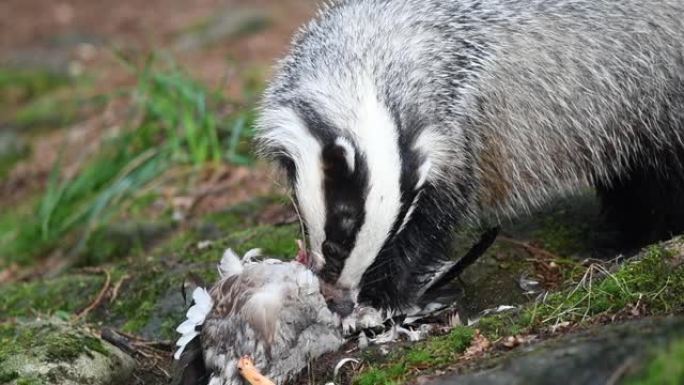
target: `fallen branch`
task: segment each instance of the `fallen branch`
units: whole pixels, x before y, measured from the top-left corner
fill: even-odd
[[[127,274],[120,278],[114,286],[112,290],[112,293],[109,300],[110,303],[113,303],[116,299],[118,297],[119,291],[124,281],[125,281],[131,277]]]
[[[499,235],[498,240],[506,242],[522,248],[529,252],[530,254],[556,260],[561,259],[559,256],[546,250],[532,245],[527,242],[520,241],[515,239]]]
[[[614,371],[610,377],[606,382],[606,385],[615,385],[619,383],[623,378],[634,366],[636,362],[635,358],[631,357],[625,361]]]
[[[99,273],[105,273],[105,282],[94,301],[82,311],[76,315],[74,321],[78,321],[86,316],[94,309],[101,304],[104,297],[110,286],[111,280],[111,275],[108,270],[104,269],[96,268],[98,269],[91,269],[90,272]]]
[[[120,334],[113,329],[109,328],[105,328],[101,330],[100,335],[102,339],[108,342],[130,355],[133,356],[138,353],[138,349],[134,346],[128,338]]]

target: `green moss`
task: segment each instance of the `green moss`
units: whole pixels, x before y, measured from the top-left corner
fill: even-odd
[[[47,336],[42,342],[46,348],[46,353],[48,360],[56,362],[70,362],[77,358],[82,354],[92,355],[93,351],[108,357],[109,353],[100,340],[94,337],[85,335],[79,335],[72,333],[65,333],[61,334],[55,333]]]
[[[118,223],[102,226],[95,230],[88,239],[83,250],[79,254],[78,266],[91,266],[119,260],[125,256],[140,257],[158,241],[164,238],[173,228],[172,223],[158,222],[119,221]]]
[[[21,321],[4,323],[0,329],[0,362],[17,355],[21,355],[51,362],[71,362],[84,354],[92,357],[96,353],[106,356],[110,354],[100,339],[76,329],[71,325],[53,318],[48,321]],[[12,372],[6,372],[3,376],[9,376]]]
[[[16,385],[43,385],[46,383],[39,378],[34,376],[29,376],[27,377],[23,377],[16,380]]]
[[[447,365],[452,362],[464,351],[469,347],[475,334],[474,329],[460,325],[446,335],[434,337],[394,353],[385,363],[373,365],[368,369],[359,374],[354,381],[357,385],[367,384],[397,384],[406,382],[409,375],[417,370],[428,369],[434,370]]]
[[[233,206],[226,210],[209,214],[203,218],[203,223],[214,225],[218,227],[222,233],[229,234],[235,231],[239,231],[254,226],[258,225],[259,216],[265,207],[274,204],[280,204],[284,205],[288,203],[285,197],[275,195],[271,196],[262,196]]]
[[[15,371],[6,371],[0,368],[0,384],[3,384],[8,383],[20,377],[19,373]]]
[[[394,385],[399,383],[399,382],[392,380],[389,372],[384,370],[372,368],[357,377],[355,383],[359,385]]]
[[[666,313],[676,310],[684,309],[684,266],[673,268],[669,262],[670,254],[663,246],[651,246],[641,254],[643,259],[626,263],[617,272],[602,276],[603,272],[595,268],[586,274],[585,282],[565,291],[549,295],[545,302],[536,307],[533,322],[547,323],[561,321],[577,322],[602,313],[619,311],[629,304],[633,304],[638,301],[654,314]]]
[[[468,327],[462,326],[458,326],[451,331],[448,336],[449,346],[455,353],[460,353],[466,350],[470,345],[474,337],[474,333],[473,329]]]
[[[684,338],[674,342],[665,350],[657,354],[648,362],[640,373],[625,381],[625,385],[678,385],[684,383]]]
[[[163,294],[170,290],[179,290],[183,279],[183,274],[171,274],[161,271],[161,266],[151,265],[149,264],[140,270],[146,272],[136,277],[127,286],[113,305],[111,309],[114,317],[124,321],[122,328],[124,331],[132,333],[139,333],[148,323],[154,311],[156,306]]]
[[[571,255],[580,251],[584,248],[582,240],[586,238],[587,229],[577,225],[565,223],[554,217],[549,217],[544,220],[540,229],[539,229],[532,234],[537,239],[539,239],[545,249],[561,255]]]
[[[191,248],[186,250],[184,259],[199,262],[215,262],[219,260],[223,251],[227,248],[233,248],[238,254],[242,254],[251,249],[258,248],[262,249],[264,254],[273,257],[286,259],[290,259],[297,253],[297,247],[295,240],[300,236],[298,224],[278,226],[265,225],[258,226],[233,233],[224,239],[215,243],[210,247],[204,250],[198,251]]]
[[[478,328],[491,339],[528,332],[562,322],[576,323],[589,320],[597,315],[616,313],[631,304],[641,303],[648,313],[655,315],[676,312],[684,309],[684,265],[671,263],[672,253],[663,245],[655,245],[644,250],[639,259],[626,263],[616,272],[608,274],[595,265],[590,272],[585,269],[584,281],[569,284],[566,289],[547,295],[543,301],[528,305],[513,313],[504,313],[483,317],[478,324]]]
[[[406,355],[405,359],[407,364],[414,366],[422,365],[432,361],[432,357],[428,351],[424,349],[414,349],[409,351]]]
[[[86,306],[98,292],[103,283],[103,277],[95,275],[81,275],[75,274],[47,280],[24,283],[17,283],[0,287],[0,313],[9,317],[29,317],[36,313],[51,314],[60,311],[71,313]]]

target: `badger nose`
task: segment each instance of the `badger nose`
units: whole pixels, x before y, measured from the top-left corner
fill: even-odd
[[[344,299],[338,300],[333,299],[327,301],[328,308],[333,312],[341,316],[339,317],[345,318],[351,314],[355,306],[355,304],[351,299],[347,298],[342,298]]]
[[[329,283],[322,282],[321,288],[321,292],[329,309],[344,318],[351,314],[356,304],[349,289],[341,288]]]

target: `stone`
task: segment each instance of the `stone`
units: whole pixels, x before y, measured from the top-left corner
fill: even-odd
[[[664,348],[671,340],[684,337],[684,318],[680,317],[647,319],[621,324],[595,327],[583,332],[572,334],[516,350],[512,354],[478,363],[476,368],[468,370],[464,373],[453,372],[442,376],[427,376],[417,379],[414,383],[422,385],[555,385],[586,385],[616,383],[616,374],[621,372],[626,363],[637,363],[646,361],[651,351]]]
[[[0,333],[0,383],[13,385],[28,384],[75,385],[79,384],[110,385],[130,383],[135,365],[134,360],[117,348],[82,328],[54,318],[46,320],[19,321],[1,324]]]

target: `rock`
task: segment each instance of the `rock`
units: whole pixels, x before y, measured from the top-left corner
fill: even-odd
[[[496,358],[477,364],[477,368],[464,373],[453,373],[441,376],[421,377],[414,383],[422,385],[552,385],[586,385],[615,383],[622,378],[619,374],[624,371],[627,365],[646,361],[651,351],[664,348],[672,339],[684,337],[684,318],[646,319],[617,325],[599,326],[583,332],[562,337],[515,351],[511,354],[502,358]]]
[[[109,385],[130,383],[135,365],[133,359],[112,345],[91,334],[86,330],[56,319],[9,323],[3,323],[0,328],[0,384],[40,384],[63,385],[89,384],[94,385]]]

